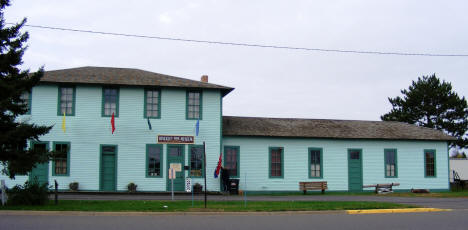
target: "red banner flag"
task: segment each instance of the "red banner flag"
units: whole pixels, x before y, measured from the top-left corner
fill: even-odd
[[[115,120],[114,113],[112,113],[111,121],[112,131],[112,135],[114,133],[115,129]]]
[[[214,173],[214,177],[217,178],[218,178],[219,173],[221,168],[222,162],[222,153],[220,153],[219,159],[216,169]]]

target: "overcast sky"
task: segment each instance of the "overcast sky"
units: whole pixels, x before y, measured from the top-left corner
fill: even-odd
[[[380,116],[392,109],[387,98],[400,95],[400,90],[407,87],[420,76],[434,74],[451,83],[460,96],[468,96],[468,57],[434,57],[352,54],[215,45],[57,31],[31,28],[26,28],[30,34],[29,47],[24,57],[24,66],[34,71],[42,65],[48,70],[88,66],[99,66],[135,68],[197,80],[203,75],[209,75],[209,82],[233,87],[236,89],[225,97],[223,107],[224,115],[305,118],[369,120],[380,120]],[[323,1],[156,1],[149,0],[129,1],[111,1],[15,0],[5,11],[6,22],[17,22],[27,16],[28,24],[121,33],[205,40],[316,48],[395,52],[446,53],[468,54],[468,1],[410,1],[406,0],[376,1],[327,0]]]

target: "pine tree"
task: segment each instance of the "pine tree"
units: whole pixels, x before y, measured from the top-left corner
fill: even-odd
[[[468,128],[468,111],[467,102],[464,97],[460,98],[457,93],[453,91],[451,83],[445,81],[441,81],[434,75],[419,77],[417,81],[413,81],[411,86],[407,89],[400,90],[404,97],[397,96],[396,98],[387,98],[393,107],[390,112],[380,117],[385,121],[398,121],[441,130],[458,139],[450,144],[450,147],[466,148],[468,145],[468,139],[466,135]]]
[[[20,30],[26,22],[26,19],[10,27],[6,27],[4,19],[4,8],[10,5],[9,0],[0,0],[0,162],[2,166],[2,172],[12,178],[16,175],[23,175],[29,172],[38,163],[42,163],[48,161],[50,156],[48,152],[29,150],[26,143],[30,140],[39,140],[39,137],[49,132],[52,127],[35,125],[30,123],[21,116],[27,114],[29,109],[28,100],[23,100],[22,95],[26,92],[31,92],[32,87],[38,83],[43,75],[43,70],[41,67],[37,72],[29,74],[29,70],[21,70],[22,58],[26,48],[25,44],[28,39],[28,32],[22,33]]]

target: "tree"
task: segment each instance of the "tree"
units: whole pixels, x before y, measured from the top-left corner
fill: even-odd
[[[450,143],[450,147],[455,147],[464,148],[468,146],[468,137],[465,135],[468,129],[468,113],[467,102],[464,97],[460,98],[452,89],[451,83],[445,81],[441,81],[434,75],[419,77],[417,81],[412,81],[412,85],[407,89],[400,90],[404,97],[397,96],[396,98],[387,98],[393,107],[390,112],[380,117],[385,121],[397,121],[404,122],[430,128],[441,130],[458,139]]]
[[[28,39],[28,32],[21,33],[20,29],[26,23],[26,19],[10,27],[5,27],[4,14],[4,8],[10,5],[9,0],[0,0],[0,161],[3,167],[2,172],[13,179],[17,175],[23,175],[29,172],[38,163],[49,161],[50,153],[38,150],[27,149],[27,144],[28,140],[39,140],[39,137],[49,132],[52,127],[35,125],[17,117],[27,113],[29,108],[28,101],[22,99],[23,93],[30,92],[33,86],[38,84],[43,74],[42,68],[36,72],[30,74],[28,70],[19,70],[22,63],[22,57],[26,49],[25,43]]]

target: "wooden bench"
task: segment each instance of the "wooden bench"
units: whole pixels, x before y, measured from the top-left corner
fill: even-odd
[[[389,183],[387,184],[381,184],[367,185],[361,186],[364,188],[376,187],[375,188],[375,193],[378,193],[379,191],[379,189],[385,189],[389,191],[389,192],[393,192],[393,186],[398,186],[401,184],[399,183]]]
[[[325,181],[320,181],[316,182],[299,182],[299,189],[304,192],[305,195],[306,193],[306,191],[309,190],[321,190],[322,194],[324,193],[327,188],[327,182]]]

